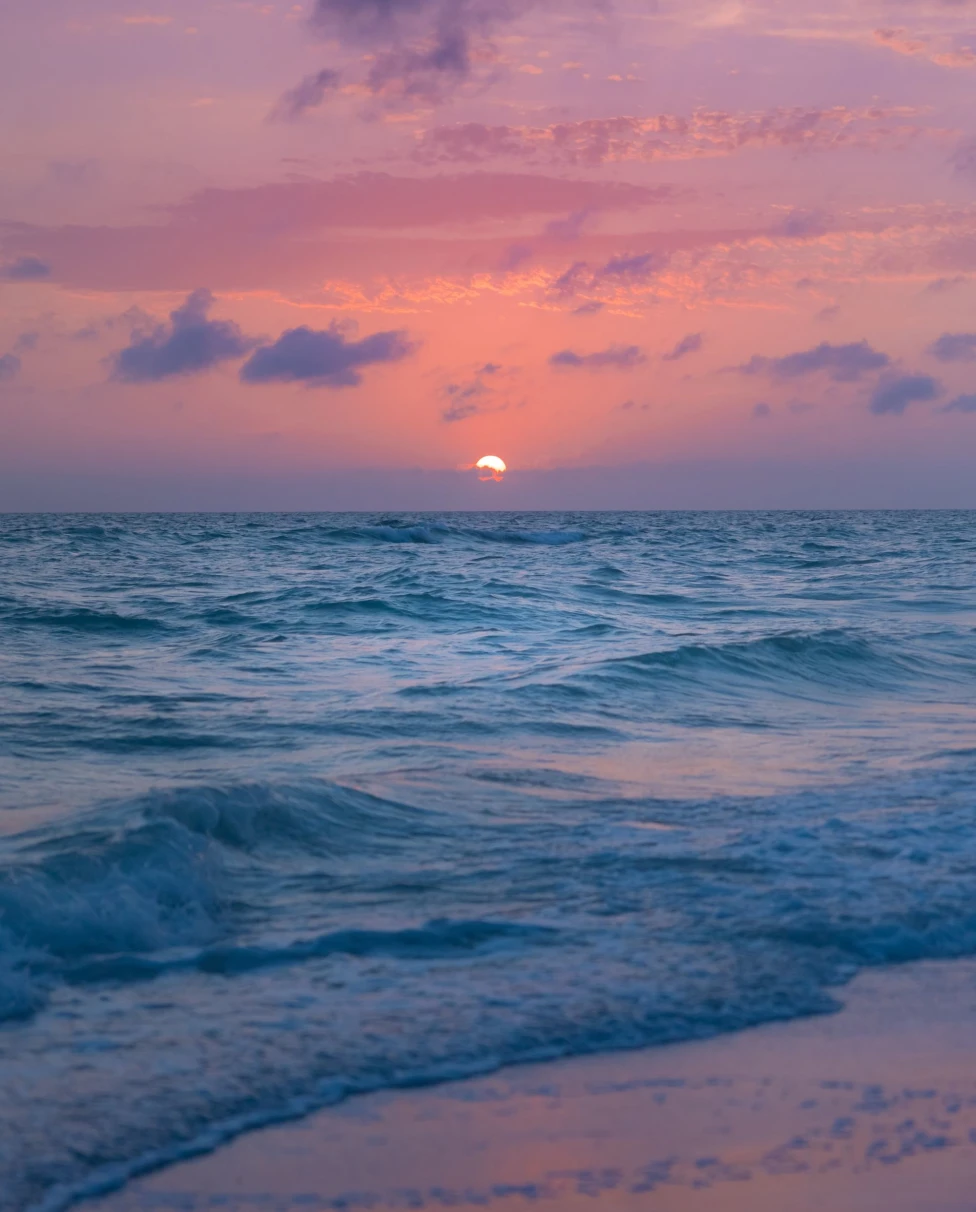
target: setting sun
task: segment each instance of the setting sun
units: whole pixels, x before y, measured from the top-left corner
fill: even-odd
[[[486,455],[479,459],[475,465],[477,470],[488,473],[480,478],[485,479],[490,478],[500,482],[507,470],[507,465],[500,457],[493,455]]]

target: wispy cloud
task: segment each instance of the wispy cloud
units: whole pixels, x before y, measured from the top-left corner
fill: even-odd
[[[506,381],[510,376],[500,364],[489,362],[481,366],[466,378],[446,384],[442,392],[448,403],[441,413],[441,420],[447,423],[455,423],[475,416],[506,410],[511,402],[505,390]]]
[[[662,356],[662,360],[671,362],[679,360],[690,354],[700,351],[704,342],[703,334],[695,332],[687,335],[679,340],[671,350]]]
[[[313,109],[320,107],[329,95],[336,90],[340,82],[340,74],[332,69],[323,69],[305,77],[294,87],[288,90],[281,96],[269,115],[269,120],[275,121],[294,122]]]
[[[421,133],[413,154],[422,163],[475,163],[498,159],[535,163],[593,167],[614,162],[672,160],[731,155],[744,150],[775,147],[813,152],[907,145],[930,130],[914,107],[836,107],[799,107],[740,112],[699,109],[689,115],[663,114],[648,117],[629,115],[561,122],[545,126],[488,125],[475,122],[435,127]]]
[[[888,367],[891,360],[888,355],[875,349],[866,341],[841,345],[823,342],[813,348],[774,358],[756,355],[737,368],[742,374],[753,375],[762,373],[783,379],[794,379],[813,374],[823,373],[836,382],[849,382],[859,379],[862,375]]]

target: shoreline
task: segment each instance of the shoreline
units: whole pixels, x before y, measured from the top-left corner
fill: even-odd
[[[702,1041],[529,1064],[445,1084],[356,1095],[302,1118],[248,1132],[207,1153],[136,1178],[118,1192],[78,1203],[87,1212],[291,1210],[546,1206],[570,1210],[598,1205],[610,1212],[877,1212],[972,1212],[976,1182],[976,1073],[972,1066],[976,1020],[976,960],[930,961],[863,972],[837,993],[844,1007],[834,1014],[774,1023]]]

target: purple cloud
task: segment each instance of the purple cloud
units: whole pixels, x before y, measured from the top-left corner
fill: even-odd
[[[0,382],[12,380],[19,372],[21,368],[21,359],[14,354],[8,353],[0,357]]]
[[[693,333],[687,335],[678,341],[671,351],[661,356],[663,361],[677,361],[691,353],[698,352],[702,347],[704,339],[702,333]]]
[[[939,381],[929,375],[910,374],[885,376],[878,384],[872,394],[869,406],[871,412],[877,415],[902,415],[910,403],[930,401],[938,396],[943,390]]]
[[[130,344],[119,352],[114,359],[113,379],[129,382],[156,382],[170,377],[202,372],[224,361],[241,357],[252,349],[256,343],[254,338],[247,337],[234,322],[207,319],[213,300],[210,290],[198,289],[190,294],[182,305],[171,313],[170,324],[157,326],[149,333],[137,328]]]
[[[882,369],[889,365],[891,360],[887,354],[876,350],[865,340],[855,343],[836,345],[824,342],[809,350],[801,351],[778,358],[754,356],[746,363],[737,368],[741,373],[751,375],[765,372],[777,378],[792,379],[816,373],[825,373],[836,382],[856,381],[864,373]]]
[[[368,365],[400,361],[415,350],[404,331],[386,331],[376,333],[359,341],[349,340],[335,322],[328,330],[313,330],[304,326],[287,330],[273,343],[259,347],[241,369],[240,378],[244,382],[252,384],[274,382],[302,382],[311,387],[341,388],[360,385],[362,379],[360,369]]]
[[[18,336],[14,344],[14,351],[17,353],[34,351],[36,349],[41,335],[35,331],[25,331]]]
[[[512,244],[506,251],[499,264],[499,268],[506,272],[513,272],[533,256],[533,250],[531,246],[524,244]]]
[[[555,368],[566,369],[584,369],[597,370],[607,368],[630,370],[647,360],[642,350],[636,345],[626,346],[612,345],[608,349],[587,354],[580,354],[568,349],[557,352],[549,358],[549,364]]]
[[[293,88],[283,94],[269,115],[269,120],[291,122],[299,119],[309,110],[321,106],[327,95],[337,88],[340,78],[339,73],[330,69],[324,69],[305,77]]]
[[[491,392],[484,384],[477,380],[467,384],[449,384],[445,390],[450,399],[450,404],[441,412],[441,419],[447,423],[454,423],[486,411],[481,400]]]
[[[950,158],[950,163],[956,173],[962,176],[976,176],[976,140],[970,139],[961,143],[955,150]]]
[[[928,347],[927,352],[932,356],[943,362],[976,360],[976,333],[944,333]]]
[[[583,261],[577,261],[570,265],[552,284],[552,290],[562,295],[572,295],[584,284],[584,280],[588,272],[588,264]]]
[[[503,371],[502,364],[487,362],[475,370],[473,375],[465,381],[450,383],[442,390],[449,402],[441,414],[442,421],[449,423],[459,422],[473,416],[507,409],[511,402],[503,393],[505,388],[498,383],[499,378],[508,378],[513,370]]]
[[[445,0],[316,0],[311,19],[313,23],[323,28],[337,30],[348,36],[367,41],[402,35],[406,26],[419,19],[425,23],[439,21],[454,10],[460,19],[486,23],[490,20],[511,15],[511,6],[503,0]]]
[[[777,232],[788,237],[795,238],[815,237],[826,233],[828,229],[829,216],[823,210],[798,208],[791,211],[777,227]]]
[[[642,254],[614,256],[602,267],[595,272],[594,279],[610,278],[644,280],[667,265],[669,259],[667,255],[659,253],[644,253]]]
[[[0,267],[0,279],[13,282],[41,281],[50,277],[53,268],[47,263],[34,255],[25,255],[14,261]]]
[[[963,394],[956,397],[944,406],[943,411],[948,412],[976,413],[976,394]]]
[[[964,275],[955,275],[951,277],[941,277],[930,282],[925,288],[926,292],[937,294],[944,293],[968,282],[969,279]]]
[[[627,115],[559,121],[545,125],[489,125],[478,121],[435,126],[423,132],[413,153],[419,162],[475,162],[502,157],[529,163],[595,167],[608,163],[649,162],[704,153],[730,155],[752,148],[779,148],[821,152],[847,148],[901,147],[924,132],[925,127],[903,121],[910,111],[873,105],[859,109],[836,104],[827,108],[776,107],[758,111],[727,111],[701,107],[689,114],[667,113],[641,116]],[[828,218],[823,211],[797,209],[778,227],[779,234],[812,235],[811,225],[822,226]]]
[[[572,242],[579,239],[586,221],[591,217],[592,211],[589,207],[571,212],[567,217],[552,220],[545,225],[544,233],[547,237],[567,242]]]
[[[521,14],[532,0],[516,4],[503,0],[316,0],[310,21],[314,29],[370,48],[373,56],[364,84],[374,96],[390,102],[417,100],[433,105],[441,101],[449,90],[468,79],[473,70],[472,44],[475,37],[488,35],[493,28]]]
[[[552,289],[563,295],[571,295],[584,287],[593,289],[605,280],[628,281],[644,281],[667,265],[670,258],[668,254],[647,252],[639,254],[620,254],[612,257],[602,266],[592,270],[586,261],[573,262],[552,284]]]

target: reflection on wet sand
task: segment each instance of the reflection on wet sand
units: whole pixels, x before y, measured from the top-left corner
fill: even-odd
[[[848,1006],[839,1015],[766,1027],[710,1041],[503,1071],[495,1076],[425,1090],[364,1096],[298,1123],[259,1132],[206,1157],[145,1178],[93,1207],[90,1212],[134,1212],[266,1209],[549,1208],[565,1212],[594,1207],[616,1212],[958,1212],[971,1209],[972,1174],[976,1171],[976,1081],[970,1068],[972,1011],[976,1005],[976,962],[919,965],[861,976],[843,994]]]

